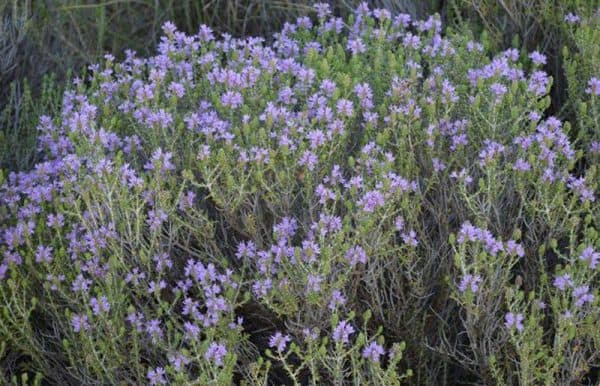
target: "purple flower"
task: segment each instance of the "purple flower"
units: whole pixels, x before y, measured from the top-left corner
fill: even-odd
[[[312,152],[308,150],[306,150],[298,161],[298,165],[302,166],[306,166],[309,171],[315,170],[314,169],[315,165],[317,164],[318,160],[317,156]]]
[[[285,87],[279,91],[279,96],[278,100],[283,103],[286,104],[294,104],[298,101],[293,97],[294,95],[294,91],[289,87]]]
[[[178,98],[182,98],[184,96],[185,92],[185,87],[180,83],[175,82],[171,82],[168,88],[168,89],[170,93]]]
[[[149,370],[147,374],[147,376],[150,385],[165,385],[167,382],[165,376],[165,370],[161,367],[157,367],[157,368]]]
[[[110,304],[107,299],[106,296],[101,296],[99,300],[95,297],[91,298],[90,301],[94,315],[99,315],[103,313],[108,313],[110,309]]]
[[[410,14],[403,13],[399,13],[394,19],[394,21],[393,25],[396,27],[401,27],[405,28],[409,27],[411,21],[411,17]]]
[[[190,190],[185,193],[185,194],[181,196],[179,203],[179,208],[181,211],[185,211],[193,207],[195,198],[196,198],[196,193]]]
[[[541,119],[541,115],[536,111],[531,111],[528,116],[528,119],[532,122],[537,122]]]
[[[530,75],[530,80],[528,86],[528,91],[534,92],[537,96],[541,96],[545,94],[548,86],[549,81],[547,73],[543,71],[536,71]]]
[[[584,249],[579,257],[581,261],[588,263],[591,269],[595,269],[597,267],[600,260],[600,254],[599,252],[595,252],[593,248],[589,245],[588,247]]]
[[[373,94],[371,88],[368,83],[360,83],[355,86],[354,90],[356,94],[360,101],[361,107],[366,110],[370,110],[373,106],[372,98]]]
[[[92,280],[89,279],[85,279],[82,274],[79,274],[73,282],[72,284],[72,288],[73,292],[78,292],[87,293],[89,290],[90,285],[92,284]]]
[[[6,276],[7,271],[8,273],[8,268],[9,268],[8,264],[4,263],[3,263],[1,264],[0,265],[0,280],[3,280]]]
[[[354,328],[346,321],[340,321],[333,331],[332,337],[335,342],[345,344],[349,343],[349,336],[355,332]]]
[[[524,172],[529,171],[531,170],[531,166],[528,162],[521,158],[520,158],[516,160],[513,166],[513,169],[519,171]]]
[[[263,298],[267,296],[272,287],[272,280],[268,278],[263,280],[258,280],[253,284],[252,289],[253,293],[259,298]]]
[[[203,24],[199,27],[198,38],[199,38],[201,42],[203,42],[207,43],[213,40],[214,40],[214,38],[212,30],[208,25]]]
[[[421,40],[419,36],[415,35],[410,32],[409,32],[404,35],[402,42],[402,44],[407,48],[411,48],[415,50],[419,49],[419,48],[421,44]]]
[[[178,352],[174,354],[169,354],[168,357],[169,363],[174,367],[175,371],[179,372],[183,370],[185,366],[189,364],[191,360],[181,353]]]
[[[570,12],[566,14],[564,18],[564,21],[569,24],[576,24],[580,21],[580,17],[577,15]]]
[[[318,245],[315,241],[308,239],[310,240],[303,240],[302,243],[302,256],[305,261],[310,262],[315,262],[317,257],[320,253],[321,252],[319,244]]]
[[[546,56],[542,54],[537,51],[533,51],[529,56],[529,57],[535,65],[545,65],[546,63]]]
[[[321,83],[320,88],[321,91],[326,95],[330,97],[332,96],[336,88],[336,83],[328,79],[324,79]]]
[[[373,16],[377,19],[381,21],[383,21],[387,19],[391,19],[391,12],[386,9],[374,9],[373,12]]]
[[[342,294],[340,290],[336,289],[332,292],[332,293],[330,302],[328,307],[331,311],[335,311],[336,310],[338,306],[343,305],[345,304],[347,300],[345,296]]]
[[[592,77],[587,83],[589,87],[585,89],[585,93],[593,95],[598,96],[600,95],[600,79],[596,78],[597,77]]]
[[[402,216],[398,216],[395,221],[395,227],[397,231],[403,231],[404,227],[405,220],[404,219]]]
[[[338,114],[344,117],[348,118],[352,117],[354,111],[352,102],[346,99],[339,99],[336,105],[336,107]]]
[[[133,312],[129,314],[128,314],[126,319],[132,326],[136,328],[137,332],[141,332],[143,331],[143,327],[144,315],[141,313],[137,313]]]
[[[520,257],[524,257],[524,250],[521,244],[514,241],[515,240],[510,240],[506,242],[506,244],[505,251],[510,255],[516,255]]]
[[[411,229],[408,233],[404,232],[400,234],[401,237],[404,243],[415,248],[419,243],[416,237],[416,233],[415,231]]]
[[[153,232],[157,231],[168,218],[168,215],[161,209],[157,209],[159,210],[150,210],[148,213],[148,218],[146,222],[149,226],[150,228]]]
[[[301,28],[310,29],[312,28],[312,23],[311,19],[307,16],[301,16],[296,19],[296,25]]]
[[[320,292],[321,288],[321,284],[323,281],[323,277],[319,275],[309,274],[307,278],[307,280],[306,291],[309,293],[313,292],[315,293]]]
[[[553,285],[561,291],[564,291],[567,286],[572,288],[573,284],[573,283],[568,273],[566,273],[560,276],[557,276],[553,282]]]
[[[154,255],[152,259],[156,264],[156,269],[158,272],[162,272],[166,268],[171,268],[173,264],[172,261],[167,253],[161,253]]]
[[[544,310],[542,309],[546,309],[547,306],[545,302],[540,300],[538,300],[536,305],[539,309]]]
[[[331,233],[335,233],[341,231],[342,227],[342,222],[340,217],[336,216],[328,215],[321,213],[320,216],[319,223],[315,224],[314,229],[319,229],[321,234],[324,236]]]
[[[304,337],[305,342],[314,342],[319,336],[319,334],[318,329],[314,328],[313,329],[305,328],[304,328],[302,332]]]
[[[292,238],[297,230],[298,226],[296,219],[289,217],[283,217],[280,223],[276,224],[274,227],[274,232],[278,240],[288,240]],[[254,245],[252,242],[252,246],[254,249]]]
[[[43,262],[48,263],[49,263],[53,260],[52,253],[52,247],[48,247],[41,245],[40,244],[37,248],[35,255],[35,261],[39,263]]]
[[[146,330],[148,334],[152,337],[153,341],[157,341],[161,339],[163,335],[163,332],[160,326],[160,321],[156,319],[151,319],[153,320],[149,320],[146,324]]]
[[[173,36],[177,30],[176,26],[171,21],[167,21],[162,25],[162,29],[165,34],[166,35],[172,37],[174,37]]]
[[[151,159],[143,166],[147,170],[156,170],[161,173],[163,173],[166,171],[174,170],[175,168],[171,161],[172,157],[172,153],[170,152],[163,153],[162,148],[157,148],[153,153]]]
[[[253,258],[256,254],[256,247],[253,241],[243,241],[238,244],[236,255],[237,259],[248,258]]]
[[[465,170],[464,168],[459,171],[452,171],[450,175],[450,177],[455,179],[464,181],[465,184],[468,185],[472,183],[473,179],[468,173],[466,169]]]
[[[379,363],[381,354],[382,355],[384,355],[385,351],[382,346],[376,343],[376,342],[372,342],[367,346],[365,347],[362,354],[364,358],[376,363]]]
[[[310,148],[314,150],[318,148],[320,146],[326,143],[326,137],[322,130],[314,130],[312,131],[311,131],[307,134],[307,138],[310,142]]]
[[[231,91],[227,91],[221,98],[221,103],[226,107],[231,107],[229,108],[235,109],[239,107],[243,104],[243,99],[242,95],[238,92]]]
[[[204,355],[204,358],[209,361],[213,361],[216,365],[222,367],[224,363],[223,364],[223,359],[227,353],[227,349],[223,344],[212,342],[209,346],[207,350]]]
[[[516,328],[518,332],[523,332],[524,327],[522,323],[523,319],[524,319],[522,314],[515,314],[511,312],[510,312],[506,314],[505,319],[505,326],[510,329],[511,328]]]
[[[584,305],[586,302],[591,303],[592,303],[594,299],[594,295],[590,294],[589,291],[589,286],[586,285],[574,288],[573,292],[573,296],[576,300],[576,304],[575,302],[576,307],[580,307]]]
[[[330,5],[326,3],[317,3],[313,5],[314,9],[317,11],[317,15],[319,19],[323,19],[330,15],[331,13]]]
[[[326,204],[328,200],[335,200],[337,196],[335,192],[331,189],[326,187],[322,184],[320,184],[316,187],[315,192],[316,195],[319,199],[319,203],[322,204]]]
[[[385,204],[383,195],[377,190],[373,190],[364,194],[362,198],[357,202],[362,207],[365,212],[373,212],[376,208],[384,205]]]
[[[349,39],[347,47],[347,49],[351,51],[352,55],[356,55],[360,53],[364,53],[366,50],[366,46],[359,37],[355,39]]]
[[[47,226],[59,229],[63,227],[64,223],[64,217],[63,215],[59,213],[60,214],[55,215],[51,213],[47,217]]]
[[[133,283],[135,287],[136,286],[139,285],[140,280],[145,278],[145,273],[140,271],[138,267],[134,267],[131,272],[128,273],[125,278],[125,283]]]
[[[287,343],[291,341],[291,337],[288,335],[284,335],[280,332],[278,330],[275,334],[270,337],[269,342],[269,347],[274,348],[280,353],[284,352],[285,348],[286,350]]]
[[[367,257],[366,253],[362,247],[358,246],[352,246],[346,253],[344,257],[352,267],[360,263],[362,264],[366,264],[367,262]]]
[[[480,163],[483,167],[488,164],[496,157],[501,154],[505,152],[505,146],[497,142],[492,141],[488,140],[485,140],[485,147],[479,154]]]
[[[200,332],[200,328],[195,324],[191,322],[185,322],[184,325],[185,335],[188,340],[196,340]]]
[[[477,42],[470,41],[468,42],[467,43],[467,50],[470,52],[476,51],[478,52],[482,52],[483,50],[484,49],[482,44]]]
[[[454,86],[448,79],[444,79],[442,82],[442,86],[441,93],[443,97],[443,100],[444,104],[448,104],[456,102],[459,99]],[[415,109],[420,109],[419,107],[415,107]]]
[[[576,178],[571,175],[568,179],[567,186],[580,196],[581,203],[590,200],[588,201],[593,202],[595,201],[595,197],[593,189],[587,187],[585,183],[585,178],[581,177],[582,178]]]
[[[148,287],[148,293],[151,294],[155,293],[157,291],[159,292],[167,286],[166,282],[163,280],[161,280],[157,282],[155,281],[150,281]]]
[[[11,263],[12,263],[18,266],[22,264],[22,258],[18,252],[13,252],[5,251],[4,255],[4,259],[3,263],[7,265]]]
[[[46,280],[51,283],[50,289],[54,291],[58,290],[58,284],[64,281],[66,277],[65,276],[64,274],[55,275],[49,274],[46,276]]]
[[[498,83],[497,82],[490,85],[490,89],[493,94],[495,94],[496,98],[499,99],[507,92],[507,87],[500,83]]]
[[[458,287],[460,292],[463,293],[467,291],[467,289],[470,289],[472,293],[476,293],[478,289],[478,283],[482,281],[481,276],[477,275],[474,276],[470,274],[465,274],[467,275],[464,275]]]
[[[88,322],[88,318],[87,315],[83,314],[84,315],[74,315],[72,318],[72,324],[73,330],[75,333],[79,333],[81,331],[86,331],[90,329],[90,326]]]
[[[199,160],[204,160],[208,159],[211,153],[209,145],[202,145],[196,157],[198,161]]]

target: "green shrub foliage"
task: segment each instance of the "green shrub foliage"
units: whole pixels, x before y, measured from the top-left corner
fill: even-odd
[[[589,74],[580,90],[587,128],[571,139],[571,125],[546,114],[552,80],[541,68],[547,57],[536,51],[526,53],[511,49],[492,56],[482,44],[459,35],[442,36],[439,17],[420,20],[361,5],[346,21],[332,15],[327,4],[316,4],[315,15],[287,23],[271,45],[258,38],[217,38],[206,25],[193,35],[184,34],[166,22],[157,55],[143,59],[130,50],[122,62],[107,54],[104,63],[90,67],[90,77],[76,79],[65,93],[59,114],[42,117],[38,126],[40,162],[31,170],[4,175],[0,191],[0,337],[3,374],[7,381],[19,377],[58,384],[291,384],[376,385],[457,383],[542,385],[593,383],[598,370],[600,334],[598,204],[598,74]]]

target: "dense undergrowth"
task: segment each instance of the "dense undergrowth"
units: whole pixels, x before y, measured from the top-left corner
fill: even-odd
[[[4,380],[24,376],[53,384],[404,384],[593,384],[598,381],[600,331],[598,289],[600,253],[598,191],[600,83],[593,39],[599,18],[592,14],[566,20],[579,50],[568,55],[567,72],[577,127],[548,114],[552,79],[541,69],[548,59],[541,52],[510,49],[494,54],[487,41],[479,42],[464,33],[443,35],[439,16],[421,20],[362,5],[346,20],[332,16],[327,5],[319,4],[315,16],[286,24],[269,45],[260,38],[217,38],[206,25],[189,35],[167,22],[156,55],[144,59],[129,51],[121,62],[110,55],[67,87],[59,113],[39,119],[39,161],[32,170],[8,173],[0,179],[0,298],[0,354]]]

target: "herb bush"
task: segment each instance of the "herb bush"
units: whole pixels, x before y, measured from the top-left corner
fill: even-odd
[[[110,0],[104,1],[70,0],[35,1],[27,0],[1,0],[0,5],[0,168],[15,170],[31,169],[38,160],[32,157],[36,141],[35,124],[30,123],[42,114],[55,116],[56,110],[47,102],[61,102],[61,97],[48,101],[48,91],[53,86],[61,96],[63,85],[71,76],[70,71],[77,72],[86,65],[100,61],[106,51],[111,52],[120,60],[126,48],[134,50],[141,56],[153,54],[161,34],[161,24],[170,19],[184,32],[195,33],[200,24],[207,24],[221,33],[228,33],[234,36],[260,35],[268,38],[281,29],[286,20],[309,14],[312,10],[312,0]],[[443,13],[440,0],[376,0],[370,2],[388,10],[424,16],[436,11]],[[347,16],[360,2],[356,0],[330,1],[334,11]],[[34,112],[29,106],[32,99],[35,105]]]
[[[61,115],[39,119],[39,151],[44,160],[27,172],[10,172],[0,187],[1,244],[0,287],[0,350],[5,381],[68,384],[402,384],[591,384],[597,380],[600,334],[598,292],[598,155],[599,76],[588,78],[581,97],[590,129],[570,139],[570,125],[545,114],[552,80],[541,68],[545,56],[511,49],[492,56],[483,45],[464,36],[442,36],[438,17],[420,21],[361,5],[347,21],[332,16],[327,4],[316,4],[316,19],[302,17],[286,25],[270,46],[259,38],[217,40],[205,25],[194,35],[186,35],[167,22],[157,55],[143,60],[130,51],[121,63],[108,54],[103,64],[91,66],[89,79],[76,79],[64,94]]]

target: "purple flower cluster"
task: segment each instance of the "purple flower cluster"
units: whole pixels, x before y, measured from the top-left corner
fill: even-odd
[[[355,331],[354,327],[347,321],[341,320],[334,329],[332,333],[332,338],[334,342],[344,344],[349,344],[349,338]]]
[[[474,226],[469,222],[465,222],[461,227],[456,241],[460,244],[468,242],[479,242],[485,247],[486,252],[494,256],[501,252],[514,256],[523,257],[525,253],[522,245],[513,240],[511,240],[504,242],[495,238],[489,230],[478,228]]]
[[[25,293],[49,306],[37,308],[53,326],[67,325],[71,349],[117,331],[132,339],[114,349],[131,350],[133,341],[144,364],[141,379],[116,382],[161,385],[207,368],[216,373],[235,363],[258,319],[244,325],[244,304],[280,317],[287,325],[269,338],[267,345],[283,357],[293,339],[310,346],[327,324],[345,313],[362,309],[394,306],[399,310],[426,310],[441,275],[453,273],[445,257],[452,247],[447,241],[453,218],[470,218],[500,230],[531,227],[521,241],[499,239],[489,230],[464,222],[457,234],[458,245],[473,244],[490,255],[521,264],[546,236],[546,221],[564,242],[568,237],[563,225],[550,224],[552,217],[576,218],[594,209],[597,184],[591,172],[579,170],[580,143],[570,141],[567,124],[541,110],[551,82],[543,68],[548,58],[537,50],[524,56],[525,68],[515,48],[488,59],[481,44],[444,35],[438,17],[419,21],[381,9],[371,10],[365,1],[357,9],[351,26],[334,16],[330,4],[315,4],[318,23],[305,16],[285,25],[269,45],[261,37],[237,39],[225,34],[218,41],[207,25],[188,36],[167,22],[155,56],[144,59],[129,50],[120,64],[108,54],[105,65],[91,65],[89,78],[76,80],[64,96],[60,116],[39,118],[39,161],[32,170],[0,175],[0,287],[16,299]],[[554,279],[552,288],[541,296],[551,306],[569,301],[579,313],[595,308],[595,279],[600,259],[592,233],[575,229],[588,243]],[[386,353],[383,344],[355,337],[354,316],[344,316],[329,332],[336,349],[346,348],[359,361],[377,365]],[[492,277],[480,266],[459,267],[460,277],[449,277],[461,294],[476,294],[478,303],[487,301],[486,288]],[[503,318],[507,329],[524,332],[524,315],[508,311]],[[600,92],[600,79],[587,79],[584,97],[593,103]],[[400,315],[397,320],[381,317],[388,330],[416,318]],[[68,304],[68,319],[52,314],[57,304]],[[592,160],[600,151],[600,141],[586,141]],[[522,215],[516,223],[509,217],[514,203]],[[449,326],[448,332],[462,335],[464,325]],[[579,24],[578,15],[566,14],[566,23]],[[484,219],[474,203],[496,216]],[[530,258],[526,268],[547,268]],[[92,368],[93,357],[82,355],[81,360]],[[307,319],[312,324],[297,326],[294,321]],[[508,355],[498,363],[516,362]]]
[[[360,263],[361,264],[366,264],[367,262],[367,256],[365,251],[359,246],[355,246],[353,247],[352,247],[347,251],[345,255],[345,259],[348,261],[351,266],[354,266]]]
[[[479,285],[482,279],[480,275],[465,274],[462,278],[459,285],[458,286],[459,291],[463,293],[469,290],[473,293],[475,293],[478,291]]]
[[[227,349],[223,344],[212,342],[206,351],[204,356],[206,360],[214,362],[218,366],[223,366],[223,359],[227,353]]]
[[[591,246],[587,246],[581,253],[579,257],[579,259],[588,264],[591,269],[595,269],[597,268],[600,261],[600,252],[595,251]]]
[[[364,348],[362,353],[363,357],[373,362],[378,363],[380,362],[380,357],[385,354],[385,350],[382,346],[375,342],[372,342]]]
[[[556,276],[553,282],[553,285],[562,292],[566,291],[568,289],[572,289],[572,297],[574,301],[575,306],[579,308],[581,307],[586,303],[592,303],[595,299],[594,295],[590,293],[590,289],[589,285],[583,285],[577,286],[571,277],[568,273],[564,273],[564,274]]]
[[[595,96],[599,96],[600,94],[600,79],[596,78],[597,77],[593,77],[588,81],[587,85],[589,86],[585,90],[586,93]]]
[[[505,326],[510,329],[515,328],[518,332],[522,332],[524,329],[523,323],[524,318],[522,314],[517,314],[510,312],[505,315]]]
[[[269,342],[269,347],[274,348],[280,353],[282,353],[285,351],[287,344],[291,341],[291,337],[287,335],[283,335],[279,330],[275,334],[270,337]]]

